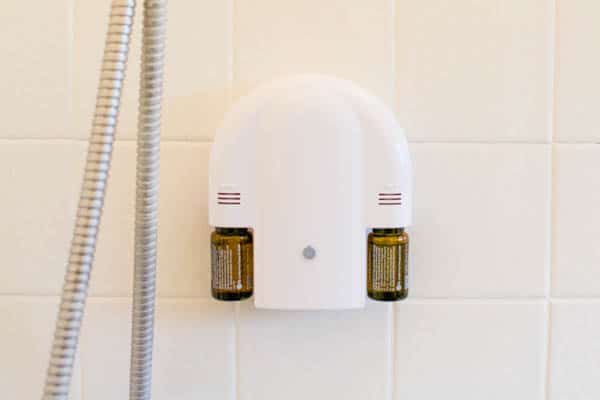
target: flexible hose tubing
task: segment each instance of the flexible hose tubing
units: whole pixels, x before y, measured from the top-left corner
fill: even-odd
[[[74,230],[43,392],[42,400],[67,400],[93,262],[116,130],[135,7],[135,0],[113,0],[105,45],[95,110]],[[144,4],[145,16],[143,49],[138,146],[138,167],[136,195],[136,228],[133,327],[130,379],[130,399],[150,399],[156,253],[156,225],[157,215],[160,119],[160,105],[162,86],[166,1],[152,1],[146,0]]]
[[[136,205],[135,224],[135,262],[133,300],[130,378],[130,400],[149,400],[151,396],[152,359],[154,324],[157,243],[157,230],[160,133],[166,21],[166,0],[145,0],[144,7],[143,38],[137,147]]]

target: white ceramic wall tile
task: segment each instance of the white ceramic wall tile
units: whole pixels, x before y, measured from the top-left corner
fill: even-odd
[[[396,308],[396,337],[395,399],[427,400],[440,399],[539,400],[543,400],[545,348],[544,333],[545,312],[543,303],[496,303],[492,302],[470,303],[447,303],[426,302],[422,303],[401,303]]]
[[[390,304],[369,303],[365,310],[336,312],[284,312],[256,310],[248,302],[241,307],[238,338],[239,348],[239,400],[304,399],[385,399],[389,389],[389,373],[391,365],[390,318]]]
[[[0,199],[0,241],[2,250],[0,254],[0,263],[2,270],[0,277],[0,293],[25,294],[57,294],[61,288],[68,254],[69,244],[74,222],[85,154],[85,143],[69,141],[59,141],[45,142],[33,140],[22,140],[16,141],[0,140],[0,181],[3,187]]]
[[[325,73],[353,80],[394,106],[412,142],[411,148],[415,167],[415,216],[411,234],[411,299],[395,305],[370,302],[365,310],[336,312],[284,312],[255,310],[250,300],[238,306],[210,301],[207,201],[208,143],[170,142],[162,143],[157,320],[153,396],[156,400],[227,399],[252,400],[324,398],[404,400],[457,399],[543,400],[547,388],[549,400],[586,400],[600,397],[600,300],[600,251],[595,239],[600,236],[599,144],[554,144],[554,164],[551,172],[551,120],[555,119],[555,140],[562,142],[600,142],[597,114],[600,88],[598,44],[600,3],[590,0],[430,0],[334,0],[328,1],[204,0],[169,2],[163,139],[209,141],[231,98],[271,78],[297,73]],[[0,64],[0,105],[6,110],[0,123],[0,249],[0,387],[5,398],[39,398],[57,309],[57,297],[61,288],[87,146],[84,141],[40,139],[88,138],[110,1],[68,0],[31,4],[8,0],[0,16],[0,47],[7,61]],[[135,143],[121,140],[116,145],[81,346],[70,399],[127,398],[128,385],[135,176]],[[135,138],[142,13],[139,3],[118,138]],[[549,355],[546,295],[553,296]]]
[[[62,0],[46,2],[37,2],[33,7],[31,3],[18,0],[2,1],[2,12],[0,12],[0,49],[2,49],[2,61],[0,65],[0,105],[4,111],[0,120],[0,137],[19,138],[46,138],[67,137],[66,124],[69,107],[70,70],[69,65],[70,39],[70,0]]]
[[[546,293],[549,264],[549,213],[550,149],[548,145],[512,144],[413,144],[411,148],[414,162],[415,187],[414,210],[414,226],[408,231],[411,235],[410,266],[412,297],[523,297],[542,296]]]
[[[40,398],[42,394],[55,320],[58,310],[58,300],[53,298],[42,298],[0,297],[0,318],[2,325],[0,332],[0,387],[2,391],[2,397],[6,399],[31,399]],[[71,382],[69,399],[81,399],[81,379],[79,361],[76,362]]]
[[[181,300],[160,300],[157,305],[154,359],[153,364],[153,398],[157,400],[182,400],[203,398],[230,400],[234,399],[234,318],[233,305],[206,300],[191,301]],[[130,347],[130,303],[126,300],[91,299],[88,307],[82,340],[83,392],[85,400],[127,398],[128,382]]]
[[[207,174],[209,145],[200,143],[168,142],[161,145],[161,167],[160,184],[157,289],[160,296],[189,296],[208,297],[210,292],[209,273],[209,250],[210,234],[207,211]],[[93,295],[112,296],[131,296],[133,269],[133,247],[135,188],[135,143],[126,141],[116,144],[110,181],[107,191],[102,227],[99,237],[95,269],[91,285]]]
[[[410,139],[417,141],[507,141],[546,142],[550,140],[552,64],[553,10],[552,1],[540,0],[444,1],[397,0],[397,20],[396,63],[397,67],[398,113],[401,123],[407,130]]]
[[[227,107],[230,92],[231,60],[231,0],[217,1],[202,0],[198,1],[169,1],[168,16],[164,99],[163,106],[163,137],[168,138],[211,139]],[[77,137],[87,137],[90,127],[110,5],[110,0],[94,1],[77,0],[75,7],[75,46],[74,59],[75,81],[74,93],[75,105],[73,119],[73,135]],[[134,31],[121,113],[118,138],[134,138],[137,124],[137,106],[142,22],[141,3],[139,3],[134,26]]]
[[[598,111],[600,107],[600,78],[598,72],[600,68],[600,24],[598,24],[598,15],[600,15],[600,2],[593,0],[557,0],[557,47],[556,84],[556,140],[570,142],[577,141],[600,142],[600,126],[598,118]]]
[[[393,96],[393,3],[388,0],[332,0],[325,2],[317,0],[294,1],[260,0],[239,0],[235,2],[234,25],[234,44],[235,48],[234,75],[236,93],[243,92],[255,84],[280,76],[303,73],[323,73],[353,80],[391,104]]]
[[[131,302],[125,299],[114,300],[98,299],[90,298],[87,303],[80,344],[83,386],[83,395],[85,400],[102,399],[126,399],[128,392],[128,376],[129,372],[131,323]],[[155,336],[155,349],[159,339]]]
[[[553,296],[571,296],[575,297],[600,296],[600,190],[600,181],[597,176],[600,169],[600,145],[565,144],[555,145],[554,188],[554,212],[552,292]]]
[[[549,400],[583,400],[596,399],[600,397],[600,343],[598,339],[600,335],[600,303],[596,301],[592,303],[579,302],[575,303],[560,303],[552,305],[552,321],[550,357],[550,371]]]

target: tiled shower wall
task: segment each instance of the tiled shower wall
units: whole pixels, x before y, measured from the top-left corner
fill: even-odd
[[[431,400],[444,399],[579,400],[600,398],[600,133],[600,2],[593,0],[171,0],[170,5],[166,91],[162,153],[157,328],[155,340],[154,394],[156,399],[270,400],[275,399],[338,399]],[[409,137],[415,172],[415,223],[411,230],[411,299],[394,305],[370,302],[364,311],[326,312],[279,312],[254,310],[251,303],[225,304],[210,300],[207,210],[207,160],[215,127],[232,101],[259,83],[280,75],[314,71],[348,78],[369,89],[394,108]],[[27,2],[4,0],[0,14],[0,102],[3,111],[0,126],[0,391],[5,399],[39,398],[75,212],[108,12],[109,0],[63,0]],[[126,399],[127,393],[133,229],[135,129],[140,34],[137,28],[110,183],[72,393],[72,399]]]

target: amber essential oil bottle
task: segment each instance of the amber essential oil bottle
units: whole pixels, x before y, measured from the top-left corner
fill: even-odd
[[[227,301],[236,301],[246,299],[252,296],[253,290],[253,242],[251,232],[245,228],[218,228],[211,234],[211,286],[213,299]]]
[[[408,247],[409,241],[407,233],[401,228],[382,228],[374,230],[368,235],[367,268],[367,290],[368,296],[372,299],[382,301],[394,301],[405,299],[408,295]]]

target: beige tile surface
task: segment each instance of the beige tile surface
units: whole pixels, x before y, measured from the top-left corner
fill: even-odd
[[[396,5],[397,25],[396,55],[397,103],[398,116],[412,141],[548,142],[550,138],[552,71],[553,9],[551,1],[543,0],[435,1],[398,0]]]
[[[169,1],[166,47],[166,59],[163,110],[163,137],[169,139],[209,140],[213,137],[215,129],[227,108],[230,90],[231,60],[231,9],[230,0],[218,1],[203,0],[199,1]],[[110,0],[96,1],[76,1],[74,17],[74,109],[72,129],[75,137],[88,138],[99,72],[110,5]],[[118,137],[132,139],[136,134],[142,18],[140,2],[135,22],[125,87],[123,95]]]
[[[390,367],[391,345],[389,340],[390,318],[390,305],[369,302],[365,310],[353,311],[291,312],[257,311],[248,303],[241,305],[238,339],[239,349],[239,394],[241,400],[269,400],[284,397],[291,400],[312,398],[377,399],[386,398],[389,388],[388,372]]]
[[[71,45],[70,26],[71,0],[63,0],[33,3],[16,0],[3,1],[0,16],[0,48],[2,52],[0,67],[0,106],[2,110],[0,121],[0,138],[61,138],[70,137],[67,121],[70,104],[71,70],[70,61]]]
[[[411,148],[414,164],[414,222],[409,231],[412,237],[410,252],[410,273],[411,295],[415,297],[485,297],[489,298],[508,297],[540,297],[546,294],[549,263],[549,229],[550,147],[541,145],[496,144],[413,144]]]
[[[0,321],[2,321],[0,332],[0,355],[0,386],[2,390],[2,396],[7,399],[27,399],[40,398],[43,392],[43,387],[46,375],[46,369],[49,358],[55,321],[58,310],[58,298],[48,297],[27,298],[19,297],[0,297]],[[71,381],[69,399],[82,400],[80,364],[78,354]]]
[[[559,302],[552,305],[551,347],[550,349],[549,400],[580,400],[597,398],[600,394],[600,344],[598,340],[600,333],[600,324],[598,318],[600,311],[600,304],[597,300],[589,303],[579,302]]]
[[[20,140],[16,141],[0,140],[0,181],[3,187],[0,197],[0,248],[0,261],[2,272],[0,276],[0,293],[21,294],[58,294],[61,289],[75,217],[85,155],[85,143],[61,140],[59,141]]]
[[[153,398],[159,400],[224,399],[228,400],[335,399],[587,400],[599,398],[598,338],[600,203],[597,111],[599,104],[598,2],[591,0],[430,0],[343,0],[169,1],[160,194],[157,326],[155,336]],[[253,309],[251,300],[239,305],[210,301],[209,236],[207,209],[208,156],[215,129],[231,102],[261,82],[296,73],[322,73],[350,79],[393,106],[410,139],[415,175],[414,224],[410,229],[410,299],[395,305],[370,302],[365,310],[332,312],[280,312]],[[39,398],[69,247],[93,108],[110,1],[70,0],[31,3],[7,0],[0,13],[0,107],[0,322],[0,388],[7,399]],[[129,68],[95,264],[71,398],[89,400],[127,398],[133,251],[135,149],[142,1],[138,3]]]
[[[561,142],[600,142],[600,125],[598,121],[598,111],[600,107],[600,78],[597,72],[600,68],[600,43],[597,39],[600,35],[600,28],[597,17],[600,12],[600,3],[593,0],[557,0],[557,35],[556,90],[555,139]]]
[[[184,400],[202,398],[233,400],[234,358],[234,317],[232,305],[205,300],[162,300],[157,303],[153,363],[153,397],[157,399]],[[88,307],[81,347],[84,384],[83,391],[85,400],[126,398],[128,394],[130,323],[130,302],[124,299],[116,300],[92,299]]]
[[[600,295],[600,182],[598,175],[600,168],[600,145],[561,144],[555,146],[554,152],[553,215],[554,220],[553,231],[553,244],[552,295],[562,297],[584,297]]]
[[[435,302],[398,304],[396,308],[396,330],[395,399],[427,400],[437,398],[460,399],[482,399],[497,400],[509,398],[517,400],[543,400],[545,342],[541,339],[545,330],[545,312],[543,303],[477,302],[447,303]]]
[[[388,0],[374,0],[367,2],[360,0],[335,0],[326,2],[315,0],[285,2],[273,0],[240,0],[235,2],[234,31],[235,56],[234,63],[235,95],[245,93],[249,87],[276,77],[302,73],[319,73],[333,75],[352,80],[371,91],[389,104],[393,101],[393,3]]]
[[[171,142],[161,144],[161,160],[157,281],[158,295],[172,297],[210,297],[209,255],[210,232],[207,213],[207,173],[209,145],[200,143]],[[106,208],[103,217],[102,229],[98,242],[95,271],[91,286],[91,294],[97,296],[130,296],[132,291],[135,190],[135,142],[118,142],[115,151],[110,183],[107,190]]]

